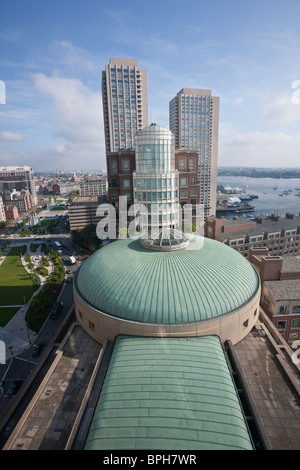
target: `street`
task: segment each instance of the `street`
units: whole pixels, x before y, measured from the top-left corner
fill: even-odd
[[[54,250],[58,250],[54,242],[59,240],[62,246],[58,248],[62,253],[60,256],[65,266],[66,276],[64,284],[58,300],[64,304],[57,319],[52,319],[49,316],[37,335],[27,331],[26,345],[20,354],[14,355],[13,346],[6,350],[6,364],[0,364],[0,412],[3,410],[11,398],[10,393],[14,391],[10,388],[13,384],[17,384],[17,389],[25,381],[39,360],[44,350],[53,338],[73,305],[73,277],[75,272],[81,264],[82,260],[73,250],[71,236],[65,229],[67,217],[63,216],[51,235],[50,234],[42,236],[30,237],[30,239],[15,237],[9,241],[15,244],[27,241],[33,242],[37,240],[45,242]],[[35,358],[33,354],[35,347],[40,344],[44,345],[39,354]],[[76,263],[72,265],[69,258],[71,255],[76,257]]]

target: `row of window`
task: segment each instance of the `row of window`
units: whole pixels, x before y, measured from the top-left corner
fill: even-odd
[[[287,321],[285,320],[281,320],[277,322],[277,326],[276,324],[278,330],[282,330],[286,329],[287,325]],[[300,328],[300,319],[294,319],[296,320],[292,320],[290,329],[291,328]]]

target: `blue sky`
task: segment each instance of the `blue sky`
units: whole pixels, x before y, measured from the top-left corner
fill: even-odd
[[[60,170],[101,170],[106,168],[103,129],[101,86],[101,73],[111,57],[136,58],[139,66],[147,68],[149,113],[153,122],[168,128],[169,102],[182,87],[211,89],[212,95],[220,97],[219,166],[300,167],[300,30],[299,26],[300,8],[299,0],[151,0],[113,0],[109,2],[101,0],[37,0],[0,0],[0,79],[6,84],[6,102],[0,105],[0,165],[30,164],[35,171]]]

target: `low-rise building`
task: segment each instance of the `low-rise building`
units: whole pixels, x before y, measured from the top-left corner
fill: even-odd
[[[101,178],[97,177],[95,178],[89,178],[85,180],[80,182],[79,192],[80,196],[91,196],[104,195],[107,193],[108,187],[108,183],[106,178]]]
[[[4,208],[7,221],[8,220],[14,220],[18,219],[19,215],[19,213],[17,207],[13,205],[6,205]]]
[[[240,252],[243,256],[248,257],[250,248],[267,248],[270,255],[278,256],[295,255],[300,254],[300,215],[288,214],[283,218],[277,216],[273,216],[269,219],[257,218],[253,220],[235,217],[231,219],[208,217],[205,226],[205,236],[215,239],[228,245]]]
[[[262,249],[250,250],[249,260],[256,268],[259,272],[262,284],[261,306],[275,326],[291,347],[293,341],[300,339],[300,256],[269,256],[267,247]]]

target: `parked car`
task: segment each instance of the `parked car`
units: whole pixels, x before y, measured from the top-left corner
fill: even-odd
[[[8,396],[14,396],[12,395],[16,394],[22,383],[21,381],[17,381],[13,383],[10,387],[7,393]]]
[[[50,318],[54,319],[58,317],[61,310],[62,310],[63,304],[62,302],[56,301],[52,308],[50,312]]]
[[[39,355],[44,347],[44,344],[42,343],[35,345],[35,347],[32,354],[32,357],[36,357],[39,356]]]

